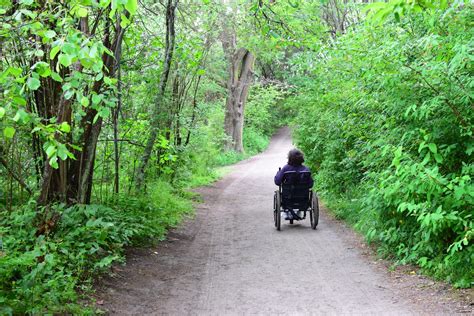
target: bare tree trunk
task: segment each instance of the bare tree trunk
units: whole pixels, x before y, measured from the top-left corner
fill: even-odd
[[[192,105],[192,114],[191,121],[189,125],[185,142],[185,146],[187,146],[189,144],[191,135],[191,130],[193,129],[195,120],[196,119],[197,103],[197,96],[198,88],[200,83],[201,77],[201,75],[199,75],[194,89]]]
[[[233,150],[240,152],[244,152],[242,134],[243,136],[244,113],[245,105],[253,75],[253,68],[255,60],[254,55],[244,48],[237,49],[236,34],[229,24],[228,16],[224,14],[221,16],[222,30],[220,36],[223,48],[228,64],[228,68],[229,78],[227,82],[227,87],[228,93],[226,101],[226,106],[224,124],[225,133],[228,137],[224,144],[224,150]]]
[[[224,125],[225,132],[228,137],[224,145],[224,150],[234,150],[238,152],[244,152],[243,139],[244,109],[253,75],[253,67],[255,59],[254,55],[245,48],[240,48],[231,55],[228,68],[229,74],[229,78],[227,84],[228,95],[226,101],[226,107]],[[223,45],[225,52],[227,49],[226,55],[230,55],[231,46],[228,44],[233,42],[228,40],[224,45],[225,37],[230,38],[225,34],[223,34]]]
[[[120,158],[118,142],[118,117],[119,117],[122,105],[122,94],[121,61],[121,56],[122,54],[121,49],[121,45],[119,45],[114,53],[117,66],[116,68],[118,75],[117,74],[118,79],[117,86],[118,97],[117,106],[113,113],[113,126],[114,148],[114,193],[119,194],[119,182],[120,178],[119,171],[120,162],[119,160]],[[116,23],[120,23],[120,17]]]
[[[136,186],[139,191],[144,183],[145,173],[158,133],[159,125],[159,115],[162,108],[162,104],[171,66],[175,43],[175,12],[178,5],[178,0],[167,0],[166,23],[166,41],[164,65],[161,77],[158,86],[158,92],[155,103],[155,106],[153,110],[151,121],[151,128],[140,166],[137,172],[137,182]]]

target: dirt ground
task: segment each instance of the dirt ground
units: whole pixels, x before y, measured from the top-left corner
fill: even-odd
[[[292,144],[288,129],[283,129],[273,139],[267,151],[232,167],[232,171],[222,179],[212,185],[198,189],[204,201],[197,205],[196,217],[185,221],[180,227],[169,234],[167,240],[153,248],[129,250],[127,265],[114,267],[114,275],[102,279],[97,287],[97,304],[110,315],[309,315],[346,314],[373,315],[431,315],[474,314],[473,290],[455,291],[445,285],[418,275],[408,267],[391,271],[386,261],[377,259],[356,233],[322,209],[317,230],[312,230],[308,219],[291,225],[286,221],[282,221],[282,231],[275,231],[272,214],[274,185],[273,178],[279,166],[283,166]]]

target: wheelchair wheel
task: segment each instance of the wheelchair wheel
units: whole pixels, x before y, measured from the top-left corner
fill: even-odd
[[[311,225],[312,229],[316,229],[317,226],[319,221],[319,200],[315,192],[312,195],[311,206],[310,217]]]
[[[276,217],[277,211],[277,192],[275,192],[274,197],[273,206],[274,210],[273,214],[274,216],[274,224],[276,228],[277,225]]]
[[[276,191],[274,197],[274,224],[278,231],[280,231],[281,227],[281,215],[280,211],[281,207],[281,196],[279,191]]]

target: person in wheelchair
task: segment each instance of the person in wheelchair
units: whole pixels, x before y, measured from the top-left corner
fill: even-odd
[[[303,164],[304,160],[304,155],[299,149],[293,149],[289,151],[287,164],[276,173],[274,180],[275,184],[279,186],[283,185],[283,190],[282,194],[283,200],[283,206],[285,209],[286,219],[292,221],[293,219],[300,220],[303,213],[303,208],[307,208],[309,206],[303,204],[298,209],[298,213],[294,212],[294,206],[298,207],[298,203],[292,203],[286,207],[284,202],[292,199],[292,197],[288,195],[285,189],[285,185],[292,185],[308,189],[312,188],[314,182],[312,178],[310,169]]]

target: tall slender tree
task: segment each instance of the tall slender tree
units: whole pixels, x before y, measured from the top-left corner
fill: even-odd
[[[156,96],[155,105],[152,112],[150,131],[140,166],[137,173],[137,189],[141,188],[143,184],[146,170],[158,133],[160,125],[160,113],[163,107],[164,97],[169,75],[175,46],[175,14],[179,0],[168,0],[166,7],[166,42],[164,62],[162,73],[158,85],[158,91]]]

